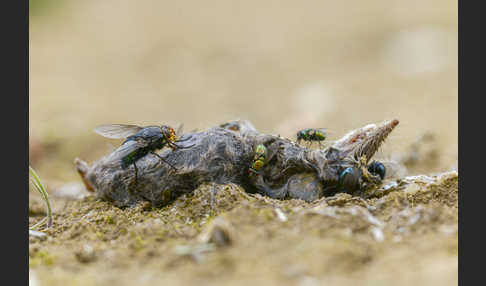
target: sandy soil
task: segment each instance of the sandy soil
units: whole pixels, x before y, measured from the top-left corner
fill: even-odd
[[[320,285],[325,283],[344,285],[457,285],[457,176],[437,183],[438,187],[419,185],[412,195],[400,189],[379,198],[363,200],[342,195],[334,202],[324,200],[310,204],[298,201],[280,202],[248,195],[235,186],[222,186],[216,208],[209,209],[204,185],[192,197],[182,198],[168,208],[151,210],[141,205],[135,209],[121,210],[85,194],[72,163],[75,156],[91,162],[108,153],[120,141],[103,139],[91,131],[97,124],[116,123],[185,125],[186,130],[202,129],[236,118],[248,118],[260,131],[293,137],[297,129],[309,127],[327,127],[332,140],[363,124],[397,118],[401,122],[376,158],[399,162],[408,168],[407,174],[434,174],[455,169],[458,161],[457,2],[451,1],[319,1],[247,1],[243,3],[186,1],[174,3],[159,1],[89,1],[67,1],[32,18],[30,40],[30,161],[48,187],[55,213],[55,224],[45,239],[30,238],[30,257],[31,282],[49,285],[163,284],[249,284]],[[37,194],[30,189],[29,207],[31,224],[43,217],[44,207]],[[209,244],[203,237],[219,224],[232,242],[228,245],[217,239]],[[370,222],[366,211],[382,224]]]
[[[341,194],[309,203],[298,200],[275,200],[257,195],[250,195],[234,185],[218,186],[214,204],[210,205],[210,185],[203,185],[191,195],[180,197],[172,205],[159,209],[153,209],[141,204],[135,208],[122,210],[91,196],[78,201],[68,200],[55,200],[56,206],[55,226],[47,231],[46,237],[30,239],[30,264],[34,277],[47,285],[107,285],[113,283],[120,285],[244,285],[250,283],[261,285],[321,285],[325,283],[344,285],[457,285],[457,249],[458,195],[457,172],[451,172],[438,177],[426,177],[410,178],[408,183],[402,182],[386,191],[367,199]],[[38,200],[30,205],[32,214],[41,213],[42,203]],[[32,215],[32,223],[42,217]]]

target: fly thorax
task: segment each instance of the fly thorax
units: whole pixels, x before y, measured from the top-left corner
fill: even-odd
[[[165,147],[166,143],[166,141],[164,137],[162,137],[158,139],[154,145],[156,146],[153,146],[157,149],[163,149],[161,148]]]

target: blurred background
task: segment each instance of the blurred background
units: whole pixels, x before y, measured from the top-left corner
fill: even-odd
[[[388,119],[400,119],[400,125],[391,135],[378,156],[390,159],[407,152],[426,134],[432,135],[433,163],[419,165],[413,171],[430,173],[448,170],[457,167],[458,151],[458,16],[457,1],[442,0],[410,1],[381,0],[357,1],[197,1],[31,0],[30,31],[30,80],[29,107],[30,163],[46,181],[80,181],[73,165],[75,156],[92,163],[121,142],[102,138],[92,131],[95,126],[108,123],[185,125],[185,130],[205,129],[232,119],[249,119],[260,131],[295,138],[296,130],[309,127],[326,127],[331,133],[331,140],[338,138],[351,129]]]

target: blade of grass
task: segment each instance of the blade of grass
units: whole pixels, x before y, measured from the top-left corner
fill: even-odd
[[[48,218],[46,217],[44,217],[44,218],[32,226],[28,228],[30,229],[28,230],[34,230],[36,229],[45,223]]]
[[[52,212],[49,200],[47,191],[45,187],[40,180],[39,176],[37,174],[31,166],[29,166],[29,172],[31,176],[31,181],[37,191],[39,192],[46,203],[47,207],[47,219],[48,219],[47,223],[47,227],[51,227],[53,223],[52,216]]]

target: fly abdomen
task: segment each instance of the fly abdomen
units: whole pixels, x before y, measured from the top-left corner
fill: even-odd
[[[251,166],[249,171],[254,173],[258,173],[263,166],[264,164],[264,158],[262,157],[254,161]]]
[[[144,148],[140,148],[133,151],[124,157],[123,157],[121,161],[122,161],[121,167],[124,169],[128,167],[130,165],[134,163],[139,159],[148,154],[148,150]]]
[[[130,165],[136,161],[133,158],[133,154],[130,154],[122,158],[121,162],[121,166],[124,170],[126,168]]]
[[[122,145],[129,141],[131,141],[135,140],[136,136],[134,135],[135,136],[130,136],[126,138],[124,142],[123,141]]]
[[[315,133],[311,134],[310,139],[316,141],[324,141],[326,139],[325,135],[321,131],[315,130]]]
[[[254,158],[251,165],[249,169],[250,172],[254,173],[258,173],[262,168],[264,165],[265,159],[267,155],[267,149],[263,144],[259,144],[256,148],[255,151]]]
[[[360,188],[360,179],[361,175],[360,171],[356,168],[348,167],[341,173],[339,177],[338,186],[343,192],[352,193]]]

